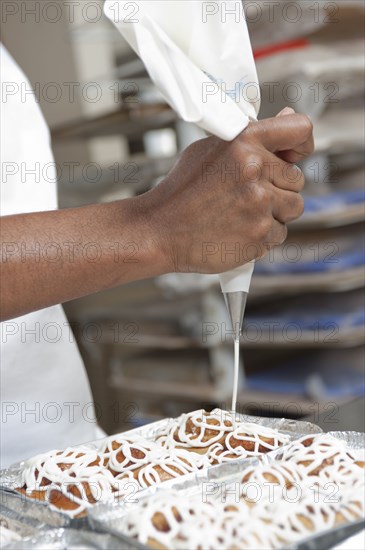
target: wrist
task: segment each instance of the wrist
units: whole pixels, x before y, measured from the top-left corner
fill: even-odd
[[[171,271],[168,260],[168,254],[166,254],[166,246],[161,229],[161,221],[155,214],[153,206],[146,194],[119,202],[121,225],[121,232],[124,241],[121,245],[125,252],[123,262],[128,267],[133,271],[132,280],[149,278],[167,273]],[[124,237],[128,234],[128,238]]]

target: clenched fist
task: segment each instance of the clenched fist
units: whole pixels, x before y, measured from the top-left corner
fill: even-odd
[[[252,123],[232,142],[226,142],[214,137],[200,140],[187,148],[166,178],[154,189],[138,198],[149,225],[163,253],[166,263],[164,271],[183,272],[222,273],[263,255],[266,251],[285,240],[287,233],[286,224],[303,214],[303,199],[299,194],[304,184],[304,177],[300,169],[294,164],[313,152],[312,124],[308,117],[295,113],[290,109],[285,109],[281,116]]]

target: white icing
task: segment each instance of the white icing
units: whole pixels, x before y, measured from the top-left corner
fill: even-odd
[[[338,439],[326,434],[321,434],[314,436],[305,436],[299,439],[282,449],[279,454],[280,460],[300,464],[305,467],[307,476],[319,469],[319,475],[331,477],[334,472],[338,481],[349,476],[354,472],[359,471],[360,466],[356,465],[354,461],[359,461],[363,460],[363,453],[352,449],[348,449],[345,441]],[[313,443],[306,445],[306,444],[313,439]]]
[[[95,450],[84,447],[76,448],[69,448],[63,451],[56,450],[41,454],[25,462],[21,475],[21,486],[26,486],[26,493],[30,494],[34,491],[39,491],[44,494],[45,501],[49,501],[52,490],[56,489],[64,496],[77,505],[74,510],[66,510],[70,516],[76,516],[92,505],[87,498],[85,483],[90,490],[91,496],[97,502],[110,500],[114,492],[118,491],[118,483],[108,469],[104,467],[102,455]],[[80,493],[81,498],[70,493],[70,489],[76,487]],[[41,486],[42,480],[46,480],[49,484]],[[98,465],[91,465],[97,460]]]
[[[276,449],[287,443],[289,439],[287,436],[269,428],[264,427],[254,423],[239,422],[235,430],[227,434],[224,441],[224,446],[220,443],[211,446],[209,453],[210,461],[216,463],[221,463],[229,461],[235,458],[247,458],[256,456]],[[263,438],[271,440],[273,442],[263,440]]]
[[[152,441],[149,441],[142,438],[136,438],[135,440],[131,440],[121,437],[117,437],[113,436],[106,441],[100,450],[100,451],[107,459],[107,464],[108,468],[118,473],[124,472],[126,470],[134,470],[152,461],[161,447]],[[112,443],[118,444],[117,448],[113,450]],[[136,452],[143,455],[142,457],[136,458]],[[121,460],[121,454],[125,457],[124,460]]]
[[[233,381],[232,404],[232,415],[233,425],[235,426],[237,400],[238,392],[239,368],[240,347],[240,343],[239,339],[234,339],[234,374]]]
[[[57,450],[42,454],[26,462],[21,473],[21,480],[19,488],[25,488],[28,495],[35,497],[34,491],[40,491],[46,501],[50,503],[51,494],[54,499],[54,488],[74,503],[75,510],[63,510],[71,516],[79,515],[96,502],[106,502],[124,495],[130,488],[129,484],[133,482],[138,490],[209,467],[213,463],[220,463],[234,459],[258,455],[283,446],[289,441],[288,437],[273,430],[254,423],[249,423],[238,420],[233,424],[232,413],[218,409],[209,413],[202,410],[186,414],[171,422],[164,433],[159,432],[152,441],[142,437],[127,438],[122,435],[108,437],[98,451],[87,447],[69,448],[63,451]],[[342,472],[342,477],[347,480],[353,473],[349,467]],[[72,494],[76,488],[81,495],[76,496]],[[63,504],[59,503],[58,508],[62,508]],[[289,448],[284,452],[291,452]]]
[[[228,432],[233,431],[232,419],[230,413],[216,409],[209,413],[203,410],[194,411],[194,412],[181,415],[171,429],[168,435],[160,439],[161,443],[168,448],[178,446],[189,448],[207,448],[213,444],[221,440]],[[209,429],[210,433],[207,433]]]
[[[216,409],[209,413],[201,410],[182,415],[171,429],[169,434],[161,439],[161,444],[168,448],[179,446],[186,448],[206,449],[210,461],[221,462],[232,460],[231,458],[256,456],[262,452],[267,452],[277,448],[289,441],[288,436],[281,434],[275,430],[253,423],[238,421],[233,426],[231,413],[220,409]],[[233,439],[239,440],[242,444],[233,447]],[[250,450],[245,449],[245,445],[253,445],[254,449]],[[262,438],[272,439],[272,444],[265,442]],[[259,451],[260,446],[264,449]]]
[[[279,460],[246,469],[242,474],[238,496],[228,485],[223,485],[223,499],[222,492],[205,503],[200,496],[190,497],[171,491],[165,491],[157,493],[130,510],[122,520],[120,527],[124,533],[146,544],[152,541],[167,548],[179,550],[187,548],[194,550],[222,548],[279,548],[341,523],[353,521],[365,515],[365,490],[364,469],[354,463],[358,458],[358,453],[347,448],[344,442],[326,435],[312,436],[314,442],[306,448],[303,444],[310,438],[306,436],[284,448]],[[153,518],[165,518],[168,525],[167,531],[161,531],[153,523]],[[258,490],[256,498],[249,498],[249,488],[254,485]],[[312,466],[322,466],[317,475],[307,475],[314,470]],[[324,457],[332,459],[330,463],[323,463]],[[310,465],[300,463],[307,460],[312,460]]]

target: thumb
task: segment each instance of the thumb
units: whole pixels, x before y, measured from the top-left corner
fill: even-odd
[[[310,120],[307,116],[300,114],[291,114],[287,112],[281,115],[273,118],[261,120],[248,126],[245,135],[250,135],[263,145],[269,151],[280,155],[286,162],[293,163],[298,162],[313,152],[314,148],[313,137],[313,126]]]
[[[286,115],[295,114],[295,110],[293,108],[289,107],[286,107],[280,111],[276,116],[277,117],[283,116]]]

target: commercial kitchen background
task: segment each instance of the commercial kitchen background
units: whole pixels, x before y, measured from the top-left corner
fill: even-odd
[[[247,305],[245,325],[241,341],[242,359],[238,410],[247,413],[298,418],[309,414],[314,422],[320,413],[327,415],[327,424],[336,428],[338,406],[364,393],[364,251],[363,232],[364,210],[364,86],[363,1],[244,2],[262,89],[261,117],[273,116],[286,105],[311,115],[315,128],[316,152],[302,167],[307,177],[304,216],[291,225],[287,242],[257,264]],[[144,192],[157,183],[169,170],[181,150],[203,134],[194,126],[178,120],[151,83],[142,64],[102,13],[102,1],[59,2],[19,1],[17,14],[8,13],[2,40],[30,78],[51,129],[59,179],[59,201],[62,208],[125,198]],[[229,323],[217,279],[213,276],[172,275],[127,285],[65,304],[66,313],[73,328],[88,371],[101,426],[110,433],[200,407],[230,406],[233,374],[233,349]],[[98,249],[92,242],[84,251],[90,261],[97,261]],[[126,243],[132,261],[134,243]],[[235,2],[239,13],[242,4]]]

